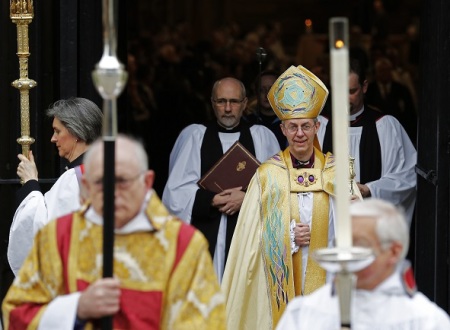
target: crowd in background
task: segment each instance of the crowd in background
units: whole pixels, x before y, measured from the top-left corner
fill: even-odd
[[[189,25],[185,21],[172,27],[165,26],[153,35],[129,40],[127,69],[129,74],[127,97],[128,109],[120,114],[121,118],[119,130],[131,133],[142,138],[149,154],[152,168],[158,173],[155,184],[155,190],[161,194],[167,178],[169,153],[180,131],[190,123],[202,123],[212,118],[210,94],[212,84],[221,77],[234,76],[246,85],[250,105],[255,96],[255,80],[260,70],[275,70],[281,73],[291,65],[304,65],[329,85],[329,69],[328,42],[325,37],[305,32],[293,44],[287,44],[283,37],[283,29],[279,22],[273,21],[244,32],[236,21],[212,30],[208,38],[194,41]],[[416,121],[418,109],[418,22],[411,23],[402,35],[391,35],[374,24],[371,35],[363,34],[360,28],[350,22],[350,55],[365,63],[368,78],[371,83],[367,95],[367,101],[386,113],[394,115],[403,125],[415,144],[416,138]],[[373,92],[383,83],[387,83],[394,95],[387,97],[383,87],[379,87],[383,92]],[[261,62],[256,54],[260,46],[268,54]],[[330,105],[323,112],[330,111]]]

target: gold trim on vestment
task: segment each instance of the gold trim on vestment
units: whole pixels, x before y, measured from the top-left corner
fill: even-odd
[[[70,243],[69,241],[70,246],[67,263],[68,268],[67,273],[68,279],[69,292],[78,292],[77,284],[77,280],[79,248],[81,243],[80,240],[80,221],[82,221],[82,217],[83,213],[76,212],[73,213],[73,217],[71,225],[72,227],[71,232]]]
[[[325,248],[328,244],[329,202],[328,193],[323,190],[329,191],[332,183],[326,182],[330,179],[330,168],[327,163],[328,159],[319,150],[315,149],[315,164],[313,169],[293,169],[289,148],[279,153],[266,163],[262,164],[258,171],[261,182],[261,200],[262,232],[261,247],[266,277],[273,324],[276,325],[286,307],[287,303],[302,292],[302,257],[301,250],[291,256],[290,222],[293,218],[297,222],[301,221],[299,214],[297,193],[314,192],[313,207],[313,219],[311,231],[311,242],[309,253],[318,248]],[[326,272],[321,268],[309,257],[305,283],[304,293],[310,293],[325,283]],[[298,184],[298,174],[307,172],[314,176],[314,184],[306,185]],[[326,169],[328,172],[325,176],[322,169]],[[286,194],[286,190],[292,193]]]

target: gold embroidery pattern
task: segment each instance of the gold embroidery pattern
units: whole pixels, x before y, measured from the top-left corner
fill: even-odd
[[[240,162],[239,162],[236,168],[236,171],[240,172],[241,171],[245,170],[246,166],[246,161],[242,161]]]
[[[166,292],[166,302],[173,302],[165,306],[169,309],[162,321],[162,328],[167,329],[226,329],[224,298],[220,290],[214,271],[211,272],[212,266],[212,261],[208,251],[207,243],[203,236],[197,231],[191,241],[188,248],[192,253],[189,258],[182,258],[172,276],[172,284]],[[190,324],[186,322],[186,315],[189,315]],[[206,327],[204,320],[208,320]],[[196,268],[196,272],[191,271]],[[183,327],[179,326],[183,323]]]
[[[328,234],[328,213],[329,202],[327,193],[323,191],[322,176],[324,166],[326,162],[325,157],[316,149],[316,161],[315,168],[302,171],[291,167],[289,148],[275,156],[270,160],[261,165],[257,172],[259,176],[261,193],[261,250],[266,278],[267,290],[273,322],[276,325],[286,307],[287,302],[292,300],[294,296],[301,293],[302,281],[301,277],[302,269],[301,252],[291,256],[290,245],[289,224],[292,218],[300,222],[298,209],[297,192],[314,192],[313,212],[314,224],[311,231],[311,238],[310,253],[317,248],[327,246]],[[325,282],[325,272],[314,264],[309,257],[305,281],[305,294],[313,291]],[[307,187],[294,183],[300,175],[314,175],[314,184]],[[329,168],[330,173],[334,174],[334,169]]]
[[[158,229],[158,237],[152,232],[136,232],[132,234],[115,235],[114,276],[120,279],[121,287],[141,292],[158,291],[162,293],[163,302],[160,329],[226,329],[224,300],[215,274],[206,239],[196,230],[181,255],[176,268],[174,265],[177,252],[177,244],[182,222],[169,216],[162,220],[167,211],[159,200],[151,198],[148,210],[150,220],[155,214],[160,221],[152,222]],[[25,303],[40,304],[41,308],[30,324],[30,328],[37,328],[38,323],[46,307],[56,296],[66,294],[62,277],[63,269],[57,242],[55,220],[45,227],[36,235],[34,247],[4,301],[4,319],[9,325],[9,317],[12,310]],[[77,291],[77,281],[93,282],[101,277],[102,243],[102,227],[84,220],[82,213],[74,213],[68,264],[68,272],[69,292]]]
[[[295,296],[294,285],[294,271],[291,258],[289,230],[285,218],[289,214],[290,204],[288,199],[290,194],[283,193],[289,185],[288,178],[286,170],[268,163],[264,163],[258,170],[260,180],[261,196],[261,242],[260,247],[264,264],[264,270],[266,277],[267,291],[271,315],[274,325],[277,323],[284,311],[288,302]]]

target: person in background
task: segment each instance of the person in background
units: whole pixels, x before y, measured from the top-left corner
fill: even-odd
[[[349,84],[349,155],[355,158],[354,163],[357,183],[363,198],[372,197],[383,199],[402,206],[405,210],[409,224],[411,223],[414,211],[416,196],[416,176],[415,169],[417,154],[415,149],[405,130],[396,118],[385,114],[365,103],[365,96],[368,86],[364,70],[356,59],[352,59],[350,63]],[[319,115],[320,126],[318,136],[323,152],[332,151],[332,117],[328,119]]]
[[[275,82],[269,92],[269,100],[273,109],[282,122],[281,129],[290,145],[262,164],[254,175],[246,193],[232,242],[222,284],[222,290],[226,296],[227,320],[229,329],[274,329],[288,302],[297,295],[309,294],[325,284],[327,274],[310,257],[314,250],[330,246],[335,238],[333,193],[334,171],[334,157],[329,153],[325,155],[316,146],[316,134],[320,125],[316,118],[322,110],[328,96],[328,91],[324,84],[313,74],[302,66],[297,67],[291,66]]]
[[[207,238],[215,269],[220,281],[223,273],[229,247],[243,199],[245,195],[244,187],[235,187],[217,193],[201,188],[197,183],[200,179],[223,155],[237,140],[261,162],[267,159],[280,150],[279,145],[273,133],[267,128],[261,125],[250,126],[241,119],[243,112],[247,105],[246,91],[242,82],[232,77],[228,77],[217,81],[212,88],[211,101],[215,116],[215,121],[205,125],[199,124],[193,124],[186,127],[179,135],[170,155],[169,172],[169,177],[163,193],[163,202],[171,212],[200,230]]]
[[[357,329],[411,330],[415,329],[428,330],[439,330],[450,329],[450,319],[447,313],[421,293],[416,291],[411,269],[405,259],[409,244],[409,228],[403,211],[386,201],[372,198],[352,203],[350,207],[350,214],[352,218],[353,245],[373,249],[373,262],[366,267],[356,273],[356,289],[353,293],[351,305],[351,327]],[[290,302],[278,325],[276,330],[312,329],[323,330],[336,330],[341,329],[339,304],[334,283],[329,283],[309,296],[296,298]]]
[[[28,156],[20,154],[18,156],[20,162],[17,168],[17,173],[24,185],[17,192],[16,199],[18,205],[11,225],[7,255],[12,270],[16,275],[31,248],[34,235],[41,228],[52,219],[74,211],[80,208],[80,181],[83,170],[82,158],[91,143],[101,135],[103,115],[98,106],[88,99],[78,97],[56,101],[47,111],[47,116],[53,119],[53,134],[50,141],[57,146],[59,156],[65,159],[69,162],[64,173],[58,179],[49,191],[42,195],[39,183],[38,172],[31,149]]]
[[[380,57],[375,63],[375,80],[369,83],[365,95],[366,103],[379,109],[384,113],[395,117],[402,125],[408,134],[410,138],[414,143],[416,142],[417,118],[417,113],[413,98],[408,88],[400,82],[395,81],[393,73],[394,69],[392,62],[386,57]]]
[[[256,97],[254,104],[250,105],[252,108],[251,112],[247,115],[245,115],[243,119],[251,124],[258,124],[263,125],[270,129],[275,135],[280,145],[280,149],[284,149],[287,145],[286,137],[283,135],[280,124],[281,122],[270,105],[267,95],[274,82],[276,81],[280,74],[278,72],[271,70],[267,70],[261,72],[256,79],[253,85]]]
[[[91,202],[86,208],[59,218],[49,223],[37,233],[32,250],[3,301],[2,309],[6,328],[26,329],[31,328],[67,330],[88,327],[98,328],[101,317],[113,316],[113,329],[225,329],[224,299],[214,272],[206,240],[200,232],[171,215],[161,202],[152,188],[155,173],[148,169],[148,160],[143,144],[120,134],[116,139],[114,214],[115,231],[114,244],[114,277],[102,279],[103,193],[104,143],[98,139],[85,154],[85,171],[82,181]]]

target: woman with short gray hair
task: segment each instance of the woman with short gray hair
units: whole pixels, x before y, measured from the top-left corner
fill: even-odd
[[[94,141],[101,135],[102,125],[102,113],[95,103],[85,98],[70,98],[56,101],[47,111],[47,116],[51,118],[57,118],[62,123],[63,123],[70,133],[79,139],[84,141],[88,144],[90,144]]]
[[[66,166],[66,170],[47,193],[42,194],[38,180],[38,172],[32,151],[29,152],[28,158],[21,154],[17,155],[20,161],[17,169],[17,173],[24,185],[17,191],[17,203],[18,207],[15,213],[11,227],[8,250],[8,259],[12,270],[16,275],[32,245],[34,234],[52,219],[79,209],[83,201],[80,192],[80,181],[83,170],[83,156],[89,145],[101,135],[102,127],[102,112],[96,104],[87,99],[76,97],[57,101],[51,105],[46,114],[52,119],[53,134],[50,141],[56,145],[60,157],[64,158],[70,163]]]

